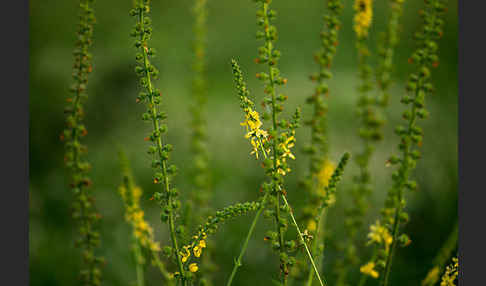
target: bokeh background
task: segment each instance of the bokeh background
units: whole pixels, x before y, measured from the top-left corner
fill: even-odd
[[[128,36],[134,20],[127,15],[133,1],[103,0],[95,4],[97,20],[94,35],[94,70],[90,78],[86,123],[89,133],[85,141],[89,148],[88,160],[92,162],[93,191],[100,211],[104,218],[101,225],[102,251],[108,262],[104,270],[105,285],[129,285],[135,280],[134,263],[130,250],[130,227],[124,222],[122,202],[116,191],[121,179],[116,150],[119,145],[126,150],[139,185],[144,189],[143,206],[159,240],[167,244],[166,228],[158,219],[158,208],[148,199],[155,190],[151,180],[150,157],[146,154],[147,142],[142,141],[150,127],[140,120],[144,107],[134,103],[137,92],[132,39]],[[31,285],[76,285],[80,260],[78,251],[74,246],[75,228],[70,217],[70,195],[63,165],[63,146],[59,139],[64,120],[63,110],[71,81],[72,51],[77,20],[77,1],[45,0],[30,0],[30,249],[29,254]],[[420,187],[416,193],[407,193],[410,223],[404,228],[414,242],[408,248],[399,249],[392,277],[393,285],[417,285],[427,272],[435,255],[450,233],[457,218],[457,32],[457,2],[450,0],[444,36],[440,43],[440,66],[432,72],[437,92],[426,100],[432,116],[420,123],[424,128],[423,157],[414,173]],[[208,123],[214,207],[220,208],[231,203],[257,199],[258,187],[264,178],[261,169],[249,154],[250,146],[243,137],[244,131],[239,124],[242,118],[231,75],[230,58],[238,59],[246,75],[252,94],[258,99],[262,98],[262,87],[253,75],[262,68],[253,62],[259,44],[255,39],[255,4],[249,0],[209,0],[208,37]],[[168,141],[176,147],[171,160],[181,169],[175,183],[182,192],[189,189],[188,171],[191,164],[189,118],[190,90],[191,81],[192,1],[186,0],[153,1],[152,13],[154,30],[152,45],[159,51],[154,63],[161,69],[158,84],[165,97],[164,109],[168,112]],[[318,48],[325,0],[273,1],[279,16],[275,23],[279,31],[278,48],[282,51],[281,72],[290,80],[284,90],[289,97],[287,112],[301,105],[305,119],[310,111],[304,101],[314,88],[307,76],[318,69],[311,56]],[[336,162],[344,151],[357,152],[361,147],[357,134],[356,105],[357,68],[352,27],[352,1],[346,0],[339,46],[334,65],[335,75],[330,84],[329,119],[331,158]],[[423,5],[423,1],[411,0],[405,2],[401,39],[395,58],[393,95],[388,112],[385,140],[378,144],[372,165],[374,191],[367,219],[368,223],[374,221],[390,185],[392,168],[385,168],[386,157],[397,152],[397,138],[391,130],[399,123],[403,107],[399,102],[407,75],[412,67],[406,62],[414,46],[412,35],[421,23],[417,12]],[[278,270],[275,255],[263,241],[263,234],[272,222],[261,219],[234,285],[270,285]],[[216,276],[216,285],[223,284],[229,273],[252,217],[244,217],[224,225],[209,243],[215,246],[215,259],[219,267]],[[298,150],[309,138],[309,129],[300,128],[297,137],[297,158],[287,179],[290,199],[296,208],[305,200],[297,187],[297,179],[306,174],[308,159]],[[329,228],[338,241],[342,237],[343,208],[349,204],[350,177],[358,171],[352,162],[339,189],[338,203],[329,215]],[[371,30],[371,42],[375,44],[379,33],[384,30],[387,13],[385,1],[376,1],[374,24]],[[332,285],[332,266],[336,251],[329,247],[324,271]],[[148,269],[149,284],[160,284],[158,273]],[[364,228],[359,249],[366,253]]]

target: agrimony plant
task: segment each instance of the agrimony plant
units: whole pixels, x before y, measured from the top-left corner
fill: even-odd
[[[140,0],[135,2],[135,7],[130,11],[130,15],[136,18],[136,24],[131,34],[135,39],[135,47],[138,51],[135,58],[137,63],[135,70],[139,78],[139,83],[142,89],[137,98],[137,102],[145,104],[147,111],[142,115],[142,119],[152,125],[152,132],[144,139],[151,142],[148,152],[153,156],[152,167],[154,172],[153,179],[153,184],[160,185],[161,191],[154,193],[153,197],[162,209],[161,214],[161,220],[167,224],[170,237],[172,243],[172,247],[165,247],[166,252],[175,259],[178,269],[175,275],[178,281],[183,285],[187,285],[192,272],[198,271],[194,268],[185,270],[182,259],[183,256],[178,241],[178,234],[182,233],[184,229],[182,225],[178,227],[176,221],[181,204],[178,198],[178,190],[172,187],[170,183],[177,170],[176,166],[169,163],[169,156],[172,149],[172,145],[164,143],[163,136],[167,131],[167,126],[164,122],[167,117],[165,113],[160,111],[159,106],[161,102],[161,91],[153,86],[152,79],[157,77],[158,71],[150,60],[155,54],[154,48],[149,47],[149,43],[152,33],[150,13],[150,0]]]
[[[373,71],[372,67],[369,62],[371,54],[368,44],[368,38],[369,30],[372,24],[373,16],[373,0],[355,0],[353,7],[354,11],[353,26],[356,37],[356,47],[358,55],[358,64],[360,83],[358,87],[359,97],[357,103],[357,113],[360,123],[359,134],[363,147],[359,154],[355,156],[355,161],[359,169],[359,174],[353,177],[354,186],[351,190],[352,206],[346,212],[345,227],[346,225],[346,238],[344,244],[337,246],[343,250],[344,257],[338,261],[336,270],[337,274],[337,285],[344,285],[348,276],[349,266],[358,264],[359,258],[355,245],[356,236],[363,223],[368,204],[368,198],[372,191],[370,186],[371,178],[369,168],[369,164],[374,151],[374,143],[382,139],[383,136],[381,128],[384,122],[382,116],[377,109],[378,103],[377,98],[370,93],[373,91],[373,83],[372,79]]]
[[[77,221],[79,238],[76,242],[77,246],[81,247],[84,266],[80,273],[81,285],[94,286],[101,285],[101,267],[104,263],[104,259],[95,253],[96,248],[100,245],[100,235],[96,228],[101,216],[96,210],[94,199],[89,189],[91,181],[88,175],[91,165],[83,157],[87,150],[86,146],[82,144],[81,140],[87,133],[87,129],[83,123],[84,113],[83,103],[87,96],[88,75],[92,72],[92,56],[89,50],[92,44],[93,30],[95,19],[93,6],[94,0],[83,0],[79,2],[80,13],[75,48],[73,52],[74,62],[72,75],[74,82],[71,88],[72,96],[67,98],[68,106],[65,110],[66,118],[65,129],[61,135],[61,140],[65,142],[65,164],[70,173],[69,180],[69,185],[74,196],[72,217]]]
[[[191,198],[190,202],[198,206],[194,209],[195,213],[187,215],[190,218],[201,218],[209,215],[208,204],[210,196],[210,176],[208,166],[209,162],[209,152],[207,148],[208,143],[206,114],[207,94],[206,63],[206,52],[207,30],[206,26],[207,12],[207,0],[195,0],[193,11],[195,21],[193,29],[194,33],[193,52],[194,52],[193,65],[194,78],[192,84],[192,97],[193,101],[190,107],[191,118],[191,148],[193,153],[192,182],[194,188],[191,192]],[[200,223],[203,221],[198,221],[195,223]]]
[[[409,108],[403,114],[403,118],[406,122],[406,126],[397,126],[395,132],[400,138],[399,149],[401,153],[400,156],[391,156],[387,163],[391,165],[398,165],[398,170],[392,173],[393,185],[387,195],[384,207],[381,212],[382,218],[372,227],[369,235],[370,243],[378,246],[370,262],[361,268],[361,272],[377,278],[380,272],[384,273],[381,280],[381,285],[388,285],[394,254],[397,244],[404,246],[410,245],[410,238],[405,234],[400,234],[400,225],[408,221],[408,214],[404,211],[405,205],[404,190],[415,190],[417,186],[416,182],[410,179],[411,173],[415,168],[416,162],[421,156],[418,148],[422,145],[423,131],[417,124],[418,120],[427,117],[428,112],[425,108],[425,96],[433,92],[433,86],[431,82],[431,68],[438,65],[438,41],[442,34],[443,21],[441,17],[445,11],[444,0],[426,0],[425,7],[420,13],[423,19],[423,25],[420,32],[414,34],[419,46],[408,61],[415,64],[416,68],[414,72],[410,74],[407,84],[407,90],[408,94],[402,97],[401,102]]]
[[[123,183],[119,186],[118,191],[123,201],[125,212],[125,219],[131,226],[132,230],[133,242],[132,249],[136,266],[137,286],[145,286],[144,271],[144,266],[148,260],[159,269],[167,285],[174,285],[173,275],[169,274],[164,265],[159,258],[161,249],[159,243],[155,241],[152,226],[144,219],[144,212],[141,208],[140,203],[140,198],[143,192],[141,188],[136,185],[127,159],[124,153],[120,151],[119,156],[123,179]]]
[[[332,77],[331,68],[338,43],[338,34],[341,23],[339,19],[344,5],[338,0],[328,0],[326,4],[328,11],[324,17],[324,25],[320,34],[321,42],[321,49],[314,55],[314,59],[319,66],[319,72],[314,74],[310,77],[312,81],[316,82],[316,86],[313,94],[307,98],[307,102],[312,106],[313,112],[311,118],[304,123],[309,126],[311,130],[311,135],[310,144],[303,149],[310,156],[309,173],[304,180],[303,184],[307,192],[308,202],[304,210],[304,219],[307,225],[307,229],[315,238],[312,243],[312,254],[317,260],[321,256],[324,249],[323,240],[323,230],[325,223],[325,208],[322,208],[322,212],[317,211],[325,203],[327,207],[333,204],[335,200],[335,196],[329,196],[326,192],[327,187],[335,166],[328,158],[329,140],[327,132],[327,114],[328,110],[327,99],[329,95],[329,91],[328,80]],[[310,268],[307,280],[307,285],[312,285],[313,277],[313,272]],[[322,201],[327,196],[329,201]]]
[[[193,163],[191,175],[193,188],[190,193],[190,199],[187,204],[187,208],[184,218],[188,227],[202,223],[204,218],[210,215],[212,211],[209,202],[211,195],[211,178],[209,168],[209,155],[208,146],[206,113],[208,92],[207,89],[206,66],[207,28],[207,0],[195,0],[194,5],[192,10],[195,22],[193,28],[194,37],[193,42],[193,68],[194,76],[192,84],[192,105],[190,106],[191,120],[191,150],[193,154]],[[209,275],[214,269],[214,264],[211,259],[210,250],[210,246],[204,256],[200,269],[202,285],[211,285]]]
[[[353,237],[356,235],[357,229],[362,224],[362,220],[358,218],[364,216],[366,203],[360,193],[366,194],[372,192],[368,187],[371,178],[368,169],[369,161],[373,153],[373,147],[369,141],[379,141],[383,136],[380,129],[383,125],[385,120],[384,115],[377,110],[378,106],[383,108],[388,105],[390,96],[389,91],[391,84],[391,75],[393,64],[394,51],[399,39],[398,33],[404,0],[391,0],[388,2],[390,11],[386,29],[381,35],[381,39],[378,44],[378,66],[376,70],[376,81],[378,89],[376,98],[368,97],[365,93],[371,89],[368,82],[372,68],[365,64],[367,55],[369,56],[368,48],[365,42],[372,19],[372,1],[355,1],[355,11],[354,26],[358,41],[357,47],[359,52],[360,60],[362,85],[360,89],[363,93],[360,99],[360,103],[361,109],[359,113],[362,117],[362,123],[365,127],[360,130],[360,135],[365,142],[365,150],[357,161],[362,174],[354,179],[358,182],[358,187],[354,190],[355,208],[351,210],[348,233]],[[358,262],[355,247],[350,243],[346,248],[345,253],[346,257],[338,262],[340,266],[338,269],[338,285],[343,284],[347,273],[347,269],[346,264],[354,264]],[[374,271],[371,275],[377,275]],[[374,227],[379,228],[379,224]],[[368,269],[372,265],[367,265]]]

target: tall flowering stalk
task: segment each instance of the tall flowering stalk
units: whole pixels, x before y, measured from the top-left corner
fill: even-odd
[[[294,135],[296,126],[292,126],[288,121],[278,119],[283,109],[282,103],[287,99],[287,96],[277,93],[277,87],[286,83],[287,79],[281,77],[278,67],[278,61],[280,57],[280,52],[275,47],[275,43],[277,39],[277,29],[271,22],[275,19],[276,11],[270,8],[271,0],[257,0],[258,9],[257,12],[257,25],[262,28],[257,33],[257,38],[263,40],[263,45],[258,50],[259,55],[255,62],[266,66],[269,70],[257,74],[257,78],[263,81],[264,85],[264,91],[266,95],[263,104],[266,110],[262,119],[269,119],[271,116],[271,127],[269,130],[269,139],[264,146],[264,150],[268,146],[271,150],[270,156],[265,160],[264,165],[268,176],[271,179],[267,186],[267,191],[271,193],[269,204],[273,206],[273,214],[276,226],[276,239],[270,239],[273,247],[279,254],[281,276],[280,280],[283,285],[287,284],[289,271],[289,267],[292,262],[289,256],[290,247],[286,246],[285,236],[288,226],[287,219],[282,216],[288,214],[289,209],[281,204],[281,195],[285,196],[284,187],[284,177],[290,170],[287,164],[287,158],[296,159],[290,150],[294,145],[295,139]],[[271,234],[270,238],[275,237]]]
[[[74,62],[72,75],[74,82],[71,88],[72,96],[67,98],[69,105],[65,110],[66,116],[66,127],[61,136],[61,140],[65,141],[65,163],[70,172],[70,186],[74,195],[73,210],[72,216],[76,221],[78,226],[79,238],[75,243],[81,247],[84,266],[80,273],[80,278],[83,285],[90,286],[101,285],[101,266],[104,262],[103,258],[96,255],[95,250],[100,244],[100,235],[97,229],[97,223],[101,217],[96,211],[94,199],[89,190],[91,183],[88,173],[91,167],[89,163],[82,158],[88,149],[81,143],[81,139],[87,134],[87,130],[83,123],[84,112],[83,103],[87,96],[88,75],[92,72],[91,54],[89,50],[92,44],[93,28],[95,21],[93,6],[94,0],[81,0],[79,6],[80,10],[77,37],[73,53],[74,57]]]
[[[132,226],[133,244],[132,248],[136,265],[137,286],[145,286],[144,275],[144,268],[147,258],[154,265],[158,267],[167,285],[174,285],[173,275],[171,276],[159,258],[161,250],[159,243],[155,241],[152,227],[149,224],[144,217],[144,212],[140,206],[140,198],[142,194],[142,189],[136,185],[130,169],[129,163],[124,153],[120,152],[119,155],[123,178],[123,183],[119,186],[118,190],[123,202],[125,210],[125,220]]]
[[[284,246],[287,252],[280,252],[281,270],[283,261],[289,266],[295,264],[295,257],[290,257],[287,253],[294,252],[303,246],[318,278],[321,284],[324,285],[306,242],[308,239],[308,235],[301,232],[291,208],[284,193],[272,192],[273,183],[269,182],[265,182],[262,186],[261,190],[264,194],[261,199],[261,203],[253,220],[242,248],[226,285],[231,285],[238,269],[242,265],[241,260],[245,252],[257,222],[265,207],[268,207],[265,213],[267,217],[271,217],[275,218],[275,204],[271,200],[276,200],[281,198],[284,204],[280,207],[282,212],[287,212],[290,216],[299,236],[297,243],[293,240],[286,241]],[[232,61],[233,72],[236,86],[240,99],[240,106],[243,110],[245,115],[245,121],[240,124],[245,127],[247,132],[245,138],[249,139],[252,147],[251,154],[254,154],[257,159],[263,157],[264,161],[263,166],[266,170],[266,174],[272,174],[272,162],[271,134],[262,128],[263,124],[253,102],[249,98],[249,92],[243,79],[242,73],[239,66],[235,60]],[[274,231],[268,231],[265,240],[271,242],[273,250],[279,250],[281,245],[279,242],[278,233]],[[293,147],[293,143],[288,140],[279,143],[279,152],[286,153],[285,157],[295,158],[289,149]],[[295,129],[299,126],[300,112],[298,108],[288,125],[289,130],[293,136]],[[285,274],[281,276],[283,286],[287,283],[287,278]],[[281,186],[277,185],[278,191],[282,192]],[[284,174],[291,170],[287,167]],[[280,196],[276,198],[271,196]],[[288,139],[288,135],[284,136]],[[281,162],[278,166],[282,166]],[[277,176],[272,177],[277,179]]]
[[[332,77],[331,68],[338,43],[338,34],[341,23],[339,19],[343,8],[343,5],[340,0],[327,0],[327,7],[328,11],[324,17],[324,26],[320,34],[321,42],[321,49],[315,54],[314,58],[319,67],[319,72],[314,74],[310,77],[312,81],[316,82],[316,86],[314,92],[306,101],[312,106],[313,111],[311,119],[305,122],[311,129],[311,136],[310,145],[305,148],[306,153],[310,155],[309,173],[304,181],[304,185],[307,192],[308,202],[307,206],[304,211],[304,219],[307,223],[307,229],[315,238],[312,243],[312,253],[316,259],[320,257],[324,249],[322,242],[323,238],[323,230],[325,222],[325,211],[334,201],[334,197],[329,197],[329,201],[323,202],[323,198],[327,195],[325,191],[334,169],[334,165],[328,158],[329,141],[327,131],[328,128],[327,123],[328,111],[327,98],[329,94],[328,80]],[[312,285],[313,277],[313,272],[310,268],[307,281],[307,285]],[[324,202],[326,206],[320,213],[318,209]]]
[[[170,185],[171,180],[176,172],[176,166],[169,164],[169,156],[172,149],[172,145],[164,143],[163,136],[167,131],[167,126],[164,122],[166,118],[166,114],[160,111],[159,107],[161,100],[161,92],[153,86],[152,79],[157,77],[159,71],[151,64],[150,59],[154,56],[155,52],[148,44],[152,34],[150,14],[150,0],[140,0],[136,2],[135,7],[130,11],[130,15],[136,18],[136,24],[131,34],[135,39],[135,46],[138,50],[135,58],[138,65],[135,70],[139,78],[139,83],[142,89],[137,98],[137,102],[145,104],[147,111],[143,114],[142,119],[148,122],[152,125],[152,132],[144,139],[152,143],[149,149],[148,153],[153,155],[152,167],[154,171],[153,179],[153,183],[161,186],[161,192],[154,193],[153,197],[161,207],[161,220],[167,224],[172,244],[172,247],[166,247],[167,252],[174,258],[179,271],[175,274],[182,285],[187,285],[190,273],[194,268],[190,269],[190,272],[185,271],[182,259],[182,253],[178,241],[177,233],[181,233],[182,229],[178,227],[176,233],[176,220],[181,204],[178,198],[178,191]]]
[[[195,0],[193,8],[194,21],[193,31],[194,35],[193,46],[193,68],[194,76],[192,84],[192,97],[193,101],[190,107],[192,132],[191,137],[191,150],[193,154],[193,163],[191,175],[193,188],[190,193],[191,198],[188,203],[185,215],[186,226],[189,227],[202,223],[204,218],[211,214],[212,210],[209,205],[209,201],[211,194],[209,163],[209,159],[206,112],[208,95],[207,89],[206,66],[207,28],[207,0]],[[211,285],[210,282],[209,272],[214,268],[210,253],[210,247],[204,256],[200,272],[202,276],[201,281],[201,285]]]
[[[353,26],[356,37],[356,47],[358,54],[358,64],[360,83],[358,87],[359,97],[357,103],[357,113],[360,124],[359,135],[363,145],[363,149],[359,154],[355,156],[355,160],[359,169],[359,174],[353,177],[354,185],[351,191],[352,199],[352,207],[346,211],[346,217],[345,221],[346,231],[346,240],[340,247],[344,256],[337,262],[337,285],[345,285],[349,266],[358,264],[359,258],[356,253],[355,240],[357,233],[362,225],[367,208],[367,204],[368,198],[372,191],[370,186],[371,176],[369,170],[369,163],[374,151],[374,143],[382,139],[383,136],[381,128],[384,122],[382,117],[377,110],[378,104],[378,100],[371,93],[373,89],[372,70],[369,60],[371,53],[368,46],[368,36],[373,17],[373,0],[355,0],[353,8],[355,13]]]
[[[206,29],[207,9],[207,0],[195,0],[193,11],[195,22],[193,28],[194,32],[193,53],[194,51],[193,66],[194,76],[192,84],[192,94],[193,100],[190,111],[192,117],[191,122],[192,135],[191,146],[193,154],[192,181],[194,188],[191,192],[191,202],[198,206],[194,209],[194,213],[188,216],[195,218],[201,218],[207,215],[208,202],[210,195],[210,178],[208,166],[209,154],[207,147],[207,123],[205,114],[207,101],[206,57],[206,49],[207,33]],[[199,219],[196,223],[199,223],[203,220]]]
[[[359,89],[363,92],[359,104],[360,108],[359,112],[362,118],[362,123],[365,127],[360,130],[360,136],[365,142],[365,150],[358,159],[361,175],[354,179],[358,184],[354,191],[355,208],[351,209],[348,232],[353,238],[356,234],[357,230],[362,223],[362,217],[365,212],[365,195],[371,192],[369,188],[370,176],[368,169],[369,161],[373,153],[373,147],[370,142],[381,140],[382,136],[381,131],[385,119],[378,108],[387,106],[390,98],[389,89],[391,85],[391,75],[393,67],[393,63],[394,51],[399,39],[398,33],[404,0],[389,0],[389,4],[390,12],[385,32],[382,33],[381,38],[378,44],[378,65],[375,76],[378,89],[376,97],[368,97],[366,93],[371,90],[370,80],[372,72],[371,66],[364,64],[369,55],[368,48],[365,41],[368,34],[368,30],[372,20],[372,1],[355,1],[355,10],[354,27],[358,40],[358,47],[361,70],[362,85]],[[358,262],[355,247],[350,243],[346,248],[345,253],[346,257],[338,262],[340,266],[338,273],[338,285],[343,285],[347,272],[346,264],[354,264]]]
[[[376,75],[377,86],[380,94],[377,99],[377,103],[384,107],[388,105],[390,97],[389,90],[392,83],[391,78],[393,67],[394,54],[395,48],[399,41],[399,35],[400,21],[405,0],[389,0],[389,10],[390,8],[388,23],[387,21],[386,31],[381,35],[382,39],[379,43],[378,52],[379,60]]]
[[[416,181],[410,180],[411,173],[415,168],[416,162],[421,156],[418,148],[422,145],[423,131],[417,124],[418,120],[427,117],[428,112],[425,108],[425,99],[427,95],[433,92],[433,86],[431,82],[431,68],[438,66],[438,41],[442,34],[443,21],[441,17],[445,11],[444,0],[429,0],[425,2],[425,9],[420,11],[424,23],[421,31],[414,34],[419,46],[408,61],[416,65],[416,71],[410,74],[407,84],[407,95],[402,97],[401,102],[409,108],[404,111],[402,118],[406,121],[406,126],[397,126],[395,132],[400,138],[399,149],[402,155],[389,157],[388,164],[393,165],[398,165],[398,170],[392,173],[393,185],[387,195],[384,207],[381,212],[382,218],[373,225],[368,236],[371,244],[375,244],[377,248],[371,260],[361,268],[361,272],[375,278],[382,272],[381,285],[386,286],[388,285],[394,255],[397,245],[407,246],[411,242],[406,234],[400,234],[400,225],[408,221],[408,214],[404,211],[405,205],[404,191],[408,189],[414,191],[417,187]]]

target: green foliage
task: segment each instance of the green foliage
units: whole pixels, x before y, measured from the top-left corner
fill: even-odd
[[[104,259],[95,254],[95,250],[100,244],[100,235],[97,229],[98,222],[102,216],[96,212],[94,200],[89,189],[91,181],[87,174],[92,166],[81,157],[86,153],[87,147],[81,143],[81,138],[87,134],[87,130],[83,123],[83,118],[85,114],[83,106],[87,93],[88,76],[92,69],[90,48],[92,44],[93,28],[95,21],[94,10],[92,6],[94,1],[90,0],[81,1],[79,5],[80,12],[76,43],[73,53],[74,57],[74,62],[72,75],[74,82],[71,88],[72,96],[66,100],[71,104],[65,109],[66,119],[66,128],[61,135],[61,140],[65,141],[65,163],[70,172],[70,186],[74,195],[73,210],[72,217],[77,221],[80,238],[76,241],[76,245],[82,248],[83,261],[85,265],[80,274],[82,285],[101,285],[101,267],[104,263]]]
[[[263,95],[261,105],[254,104],[261,99],[252,98],[238,61],[231,60],[234,82],[244,118],[240,124],[250,145],[250,155],[255,155],[262,176],[246,185],[236,184],[227,189],[221,178],[228,177],[237,180],[236,171],[221,172],[220,152],[211,152],[210,136],[218,136],[214,142],[221,145],[227,132],[238,129],[208,128],[218,119],[209,112],[209,88],[208,65],[213,58],[207,56],[216,46],[207,41],[208,20],[218,21],[218,17],[208,18],[208,0],[195,0],[192,12],[193,22],[192,87],[190,100],[178,103],[165,96],[156,87],[159,71],[154,65],[155,52],[152,46],[152,8],[150,0],[135,0],[130,13],[136,21],[131,33],[135,47],[135,71],[140,89],[136,102],[146,107],[141,119],[150,125],[146,138],[152,170],[151,180],[141,180],[145,190],[154,189],[146,198],[136,182],[125,155],[120,154],[123,181],[117,190],[123,202],[124,217],[130,228],[131,247],[124,250],[134,259],[134,263],[126,263],[125,270],[134,266],[137,286],[144,286],[149,280],[158,279],[166,286],[220,285],[223,274],[232,267],[222,264],[221,252],[239,240],[234,234],[220,246],[215,236],[223,224],[256,211],[226,284],[231,286],[240,268],[261,215],[268,219],[264,226],[264,241],[274,252],[275,261],[258,270],[276,274],[261,283],[271,281],[276,285],[315,285],[316,279],[320,285],[365,285],[368,276],[381,279],[381,285],[388,286],[396,245],[407,246],[412,242],[401,228],[409,220],[405,208],[405,191],[417,189],[417,183],[411,179],[419,157],[424,134],[418,120],[426,117],[425,98],[434,91],[430,70],[438,65],[438,40],[442,35],[444,0],[425,0],[425,9],[419,11],[424,21],[421,32],[414,34],[419,46],[408,61],[415,65],[406,85],[407,93],[400,101],[408,109],[402,114],[407,124],[396,128],[400,154],[389,158],[387,166],[395,165],[397,169],[392,176],[392,184],[378,219],[368,214],[372,194],[380,195],[373,179],[383,173],[375,173],[371,163],[375,152],[384,154],[376,145],[385,135],[383,109],[392,101],[391,86],[404,0],[389,0],[387,21],[375,53],[369,43],[375,32],[369,28],[374,21],[372,0],[355,0],[353,23],[341,20],[343,5],[341,0],[327,0],[323,26],[320,36],[320,49],[314,56],[319,71],[312,75],[312,95],[307,98],[309,113],[304,115],[311,136],[303,149],[311,162],[303,168],[295,166],[289,162],[298,162],[294,149],[302,115],[300,108],[286,114],[287,96],[280,89],[288,82],[279,69],[289,63],[281,61],[277,43],[276,12],[273,5],[286,6],[285,0],[278,4],[271,0],[257,0],[257,38],[261,42],[255,62],[264,69],[255,75],[262,83]],[[80,279],[83,285],[100,285],[103,260],[98,254],[100,243],[99,218],[90,189],[89,164],[85,158],[86,148],[82,143],[86,133],[84,113],[88,76],[92,70],[90,49],[92,44],[94,17],[91,0],[82,0],[80,19],[74,56],[72,96],[68,100],[66,127],[60,138],[65,141],[65,161],[74,198],[73,211],[79,234],[77,242],[83,249],[84,264]],[[339,39],[346,39],[346,26],[353,27],[357,52],[359,77],[357,122],[359,126],[359,153],[354,156],[359,172],[348,185],[354,184],[350,193],[338,193],[337,188],[351,155],[345,151],[336,167],[329,151],[330,133],[350,122],[331,121],[329,90],[334,90],[334,75],[341,75],[334,64]],[[455,285],[458,263],[443,269],[455,249],[457,241],[457,225],[430,266],[434,266],[421,285],[435,285],[445,270],[441,285]],[[186,118],[190,128],[189,151],[172,158],[172,141],[178,148],[188,146],[177,142],[181,131],[168,134],[167,115],[161,109],[162,100],[176,119]],[[119,232],[125,230],[112,223],[122,219],[110,217],[102,229],[111,245],[126,245],[128,240]],[[218,211],[212,209],[219,204],[226,205],[233,194],[244,189],[255,190],[255,185],[261,185],[258,192],[253,191],[254,201],[233,204]],[[145,201],[160,206],[160,219],[168,226],[165,231],[149,224],[150,214],[141,208]],[[374,247],[366,264],[359,264],[369,250],[356,246],[366,238],[361,236],[363,223],[372,220],[366,244]],[[297,105],[303,100],[297,96],[306,92],[300,83],[292,87]],[[125,281],[129,274],[107,271],[110,285],[120,273],[119,281]],[[171,162],[179,161],[178,166],[188,165],[189,171],[176,178],[177,168]],[[170,89],[170,75],[162,64],[163,85]],[[101,194],[102,210],[112,201],[109,194]],[[189,188],[180,200],[175,184]],[[109,152],[104,151],[98,161],[112,162]],[[100,77],[97,84],[110,91],[114,86],[105,86],[106,79]],[[245,267],[260,267],[252,256],[252,263],[245,261]],[[133,149],[141,160],[145,160],[138,147]],[[163,53],[164,62],[171,59],[168,50]],[[115,173],[102,166],[104,176]],[[344,207],[347,195],[351,201],[351,208]],[[160,273],[156,275],[148,270],[150,264]],[[178,115],[183,106],[190,116]],[[355,277],[358,271],[363,274],[358,284]],[[346,52],[347,46],[339,44],[340,51]],[[342,143],[333,144],[333,148],[343,148]],[[119,258],[109,253],[115,264]],[[161,41],[167,36],[161,28]],[[111,189],[108,177],[103,183]],[[297,199],[291,207],[288,198]],[[111,148],[110,139],[103,138]],[[115,141],[122,139],[117,133]],[[328,275],[333,270],[337,276]]]

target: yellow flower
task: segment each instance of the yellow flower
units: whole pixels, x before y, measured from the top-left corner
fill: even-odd
[[[356,33],[359,38],[365,37],[368,35],[368,31],[372,21],[373,12],[372,9],[372,0],[355,0],[354,7],[355,12],[354,21],[354,29]]]
[[[240,123],[240,125],[245,126],[247,131],[245,135],[245,139],[250,139],[250,142],[253,148],[252,152],[249,154],[254,154],[258,160],[259,155],[259,149],[263,148],[263,143],[267,141],[268,133],[264,130],[260,129],[262,123],[260,120],[258,112],[254,111],[250,108],[245,109],[245,121]]]
[[[240,125],[245,126],[251,130],[252,131],[258,129],[262,126],[262,124],[259,117],[259,113],[250,109],[246,112],[246,113],[244,122],[240,123]]]
[[[430,270],[427,275],[425,279],[423,280],[421,285],[423,286],[430,285],[435,285],[436,283],[439,279],[440,270],[438,266],[436,266]]]
[[[459,267],[457,258],[452,258],[453,262],[451,265],[447,266],[446,270],[442,277],[441,281],[440,286],[456,286],[455,281],[459,273],[458,267]]]
[[[192,263],[189,265],[189,269],[192,273],[193,271],[193,273],[198,271],[198,267],[196,263]]]
[[[328,186],[329,181],[335,169],[335,165],[330,161],[329,160],[325,160],[317,176],[318,183],[318,187],[320,190],[324,190],[324,188]]]
[[[183,247],[184,251],[185,252],[181,251],[180,252],[181,257],[182,255],[181,260],[184,264],[187,261],[191,254],[189,250],[189,246],[185,246]]]
[[[195,246],[193,249],[194,256],[196,257],[200,257],[200,256],[202,252],[202,248],[198,246]]]
[[[370,231],[368,235],[369,240],[369,244],[375,242],[379,244],[384,244],[387,252],[393,240],[393,238],[386,227],[382,226],[378,220],[377,219],[376,223],[370,226]]]
[[[378,278],[379,274],[374,268],[375,267],[375,263],[373,262],[368,262],[368,263],[360,267],[360,272],[364,274],[368,275],[374,278]]]
[[[295,143],[294,145],[295,140],[294,136],[289,136],[284,142],[279,144],[280,148],[282,148],[284,152],[283,157],[288,157],[295,160],[295,156],[290,152],[290,148],[294,147]]]
[[[160,251],[160,247],[159,243],[154,242],[150,241],[152,242],[149,242],[149,246],[150,250],[157,252]]]
[[[308,221],[307,228],[308,231],[312,232],[316,231],[317,227],[317,224],[315,220],[312,219]]]
[[[200,241],[199,240],[199,245],[201,248],[205,248],[206,247],[206,243],[204,239]]]

